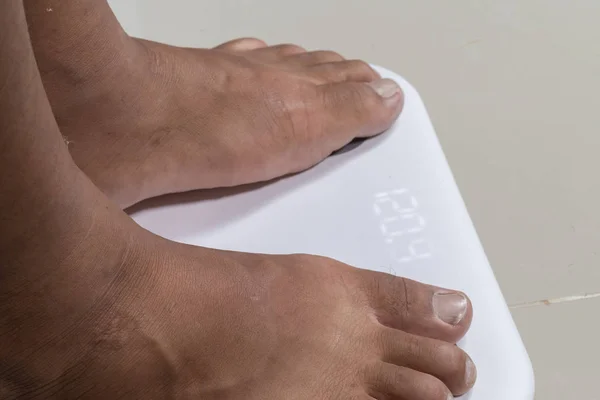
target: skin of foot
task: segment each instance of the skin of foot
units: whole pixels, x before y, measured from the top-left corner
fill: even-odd
[[[373,136],[386,130],[400,114],[403,104],[403,93],[394,81],[384,80],[363,61],[349,60],[332,51],[309,52],[296,45],[268,46],[260,40],[244,39],[228,42],[214,49],[180,48],[130,37],[122,29],[106,2],[97,0],[67,1],[54,4],[50,13],[46,1],[24,0],[37,61],[54,113],[76,163],[107,195],[124,207],[153,196],[196,189],[231,186],[266,180],[308,169],[355,138]]]
[[[447,400],[472,388],[477,375],[468,355],[454,344],[467,332],[472,320],[472,306],[464,294],[385,274],[353,268],[330,259],[306,255],[277,256],[218,251],[175,243],[146,232],[96,188],[70,157],[53,117],[31,54],[27,54],[26,34],[0,44],[0,81],[7,83],[0,95],[0,169],[12,172],[0,174],[3,194],[0,198],[0,347],[0,399],[122,399],[329,400]],[[0,33],[19,25],[19,1],[0,8]]]
[[[0,199],[0,304],[0,399],[131,399],[330,400],[445,400],[468,391],[477,376],[472,360],[454,344],[466,333],[472,320],[472,307],[465,294],[375,272],[357,269],[329,259],[305,255],[274,256],[220,251],[173,243],[143,230],[98,190],[72,160],[51,111],[29,41],[22,1],[6,0],[0,7],[0,160],[2,195]]]
[[[271,256],[218,251],[172,243],[142,230],[117,211],[97,200],[99,207],[91,212],[98,221],[58,265],[44,265],[55,272],[32,280],[30,275],[19,275],[2,285],[2,313],[0,317],[0,392],[10,399],[113,398],[142,399],[265,399],[448,400],[471,389],[477,375],[471,359],[454,344],[467,331],[472,317],[471,305],[463,294],[380,273],[352,268],[333,260],[307,255]]]

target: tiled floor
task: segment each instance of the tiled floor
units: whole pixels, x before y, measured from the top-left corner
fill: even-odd
[[[599,2],[595,0],[470,0],[454,1],[432,0],[409,1],[387,0],[304,0],[300,1],[200,0],[147,1],[137,12],[152,38],[184,45],[210,46],[234,37],[253,35],[271,42],[294,42],[310,48],[330,48],[353,58],[363,58],[401,73],[415,85],[423,96],[471,214],[533,360],[537,377],[537,400],[600,399],[596,385],[600,372],[600,348],[595,342],[600,336],[600,298],[593,298],[600,290],[600,160],[596,156],[600,147],[598,96],[600,92]],[[116,8],[134,8],[134,1],[114,0]],[[134,33],[142,27],[131,20],[128,27]]]

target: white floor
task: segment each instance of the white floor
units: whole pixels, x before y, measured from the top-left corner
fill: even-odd
[[[600,399],[596,382],[600,374],[600,348],[593,337],[600,337],[600,291],[600,159],[595,157],[600,147],[598,96],[600,92],[599,2],[594,0],[472,0],[454,1],[342,0],[262,1],[240,0],[146,0],[140,20],[154,39],[190,46],[211,46],[234,37],[257,36],[271,43],[294,42],[312,49],[334,49],[351,58],[361,58],[396,71],[412,81],[423,96],[471,214],[530,353],[536,370],[538,400]],[[133,7],[125,0],[113,0],[117,7]],[[141,27],[133,24],[129,28],[134,32]]]

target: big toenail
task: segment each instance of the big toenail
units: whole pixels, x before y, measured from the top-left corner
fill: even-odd
[[[459,324],[467,313],[468,302],[465,296],[459,293],[452,293],[443,292],[434,294],[433,299],[433,310],[438,318],[448,324],[453,325]]]
[[[376,81],[369,83],[369,84],[381,97],[386,98],[390,98],[392,97],[401,91],[400,86],[394,81],[390,79],[384,79]]]
[[[472,360],[468,357],[467,358],[465,376],[466,384],[468,388],[472,388],[475,384],[477,377],[477,370]]]

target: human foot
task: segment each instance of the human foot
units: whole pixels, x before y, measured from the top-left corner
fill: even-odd
[[[166,241],[142,229],[99,192],[70,159],[48,104],[29,44],[21,0],[7,2],[0,13],[1,53],[0,81],[7,83],[0,95],[1,124],[0,163],[8,173],[0,175],[3,191],[0,201],[0,328],[0,398],[171,399],[211,398],[240,399],[330,399],[335,398],[442,399],[448,396],[448,388],[461,393],[474,378],[467,355],[451,344],[466,331],[472,315],[465,297],[392,277],[351,268],[329,260],[305,256],[260,256],[196,248]]]
[[[52,13],[48,13],[44,2],[30,0],[28,10],[34,46],[45,86],[55,114],[75,161],[103,191],[123,206],[165,193],[234,185],[267,180],[311,167],[355,138],[376,135],[389,127],[401,111],[403,98],[400,88],[392,81],[382,80],[365,62],[345,60],[334,52],[312,52],[290,45],[268,47],[261,41],[250,39],[230,42],[213,49],[178,48],[128,37],[120,28],[109,11],[98,10],[98,2],[91,6],[70,4],[56,5]],[[97,15],[98,21],[72,27],[69,20],[81,20],[69,12]]]
[[[466,333],[473,314],[465,295],[384,274],[356,269],[328,259],[305,255],[271,256],[218,251],[177,244],[155,237],[124,218],[111,215],[110,207],[99,206],[98,220],[55,272],[27,284],[9,284],[20,289],[17,296],[0,289],[3,300],[0,318],[0,393],[7,393],[6,398],[51,398],[206,399],[250,400],[276,399],[447,400],[472,388],[476,374],[472,361],[454,343]]]

